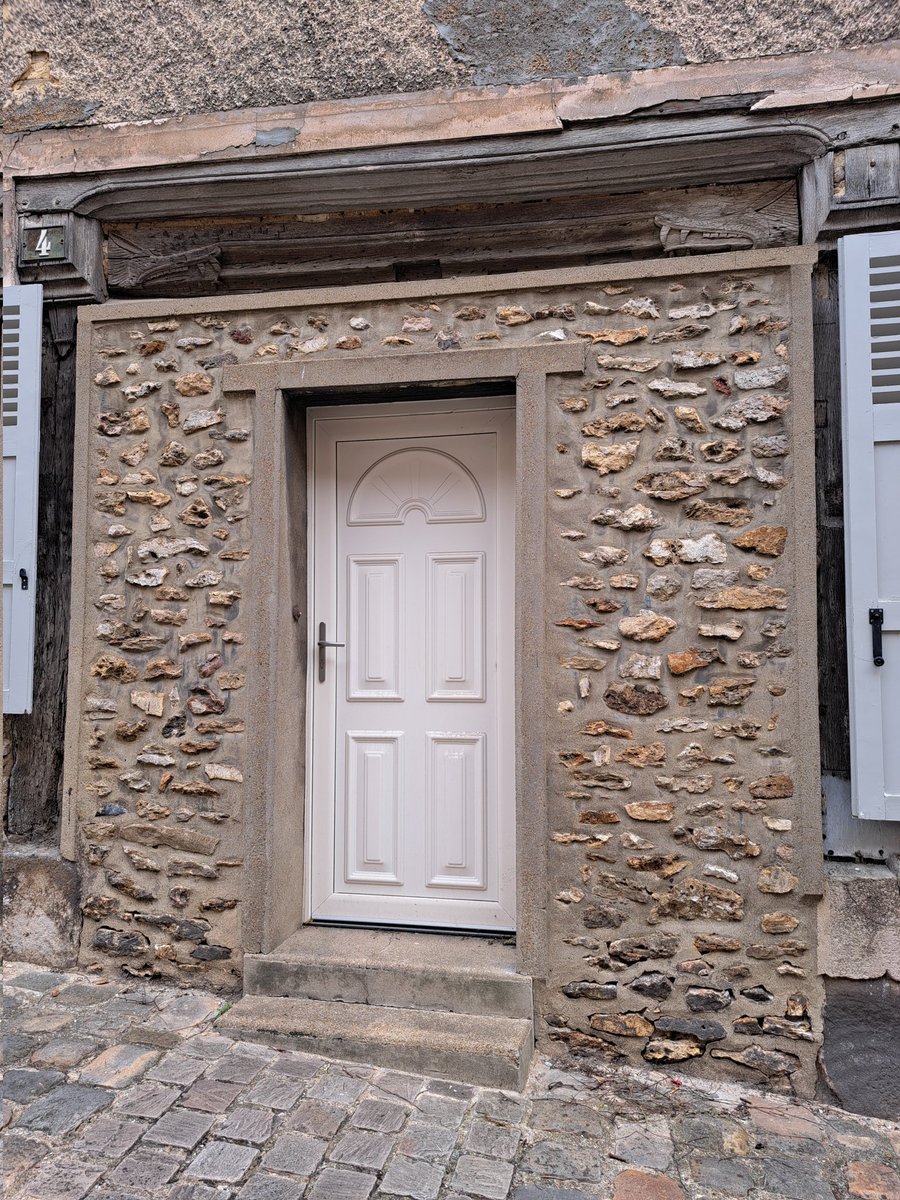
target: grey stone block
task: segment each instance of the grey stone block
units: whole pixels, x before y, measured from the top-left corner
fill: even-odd
[[[834,1200],[834,1193],[823,1177],[820,1167],[812,1163],[805,1157],[785,1157],[768,1154],[765,1161],[764,1186],[770,1191],[794,1200]]]
[[[303,1194],[305,1184],[292,1181],[273,1175],[258,1172],[239,1192],[239,1200],[299,1200]]]
[[[328,1143],[301,1133],[289,1132],[279,1137],[274,1146],[264,1157],[262,1165],[272,1170],[300,1176],[311,1176],[322,1160]]]
[[[182,1157],[153,1150],[139,1148],[128,1155],[111,1174],[109,1182],[126,1188],[141,1189],[151,1192],[170,1182],[180,1168],[183,1161]]]
[[[45,971],[41,972],[33,971],[26,971],[11,978],[6,986],[42,992],[48,991],[52,988],[57,987],[66,983],[66,976],[56,972]]]
[[[896,1048],[900,1041],[900,984],[888,978],[870,980],[825,979],[825,997],[824,1041],[821,1060],[825,1082],[843,1106],[854,1112],[895,1121],[900,1110],[900,1073],[896,1068]]]
[[[513,1124],[521,1122],[524,1118],[528,1109],[528,1102],[521,1096],[504,1092],[486,1091],[480,1096],[476,1105],[476,1112],[497,1121]]]
[[[60,1071],[40,1070],[32,1068],[13,1068],[5,1071],[2,1086],[2,1096],[19,1104],[27,1104],[36,1097],[44,1094],[64,1081],[65,1077]]]
[[[217,1059],[236,1045],[235,1040],[217,1033],[206,1033],[193,1036],[185,1041],[182,1046],[183,1053],[189,1054],[209,1060]]]
[[[397,1152],[410,1158],[425,1159],[436,1159],[448,1156],[457,1141],[457,1130],[455,1126],[447,1127],[436,1123],[417,1121],[410,1121],[397,1142]]]
[[[116,1114],[155,1119],[161,1116],[178,1098],[180,1093],[177,1088],[169,1087],[159,1083],[143,1083],[124,1092],[115,1104]]]
[[[519,1130],[493,1123],[477,1117],[470,1126],[465,1139],[464,1148],[469,1153],[510,1160],[514,1157],[518,1148],[520,1137]]]
[[[209,1114],[177,1107],[173,1107],[160,1118],[144,1135],[144,1141],[162,1145],[178,1147],[190,1150],[208,1133],[214,1121],[214,1117]]]
[[[186,1094],[182,1101],[185,1107],[193,1108],[208,1112],[220,1113],[225,1111],[234,1101],[242,1091],[241,1084],[220,1081],[206,1078],[202,1078],[195,1083]]]
[[[336,1102],[344,1104],[350,1104],[356,1101],[365,1090],[366,1082],[358,1078],[347,1074],[342,1071],[332,1069],[328,1070],[308,1088],[307,1094],[310,1098]]]
[[[142,1045],[123,1044],[111,1046],[82,1068],[79,1079],[82,1083],[121,1089],[136,1083],[146,1070],[155,1063],[159,1053]]]
[[[522,1162],[522,1167],[537,1174],[567,1180],[600,1183],[608,1182],[610,1173],[602,1146],[592,1146],[590,1137],[586,1137],[579,1148],[549,1140],[538,1141],[526,1150]]]
[[[310,1189],[307,1200],[367,1200],[376,1183],[376,1176],[367,1173],[326,1166],[317,1176]]]
[[[305,1055],[298,1053],[283,1052],[270,1062],[270,1071],[303,1079],[312,1079],[320,1072],[324,1064],[324,1060],[314,1056]]]
[[[482,1197],[486,1200],[504,1200],[510,1187],[513,1173],[512,1165],[498,1160],[471,1155],[460,1155],[451,1182],[452,1186],[472,1196]]]
[[[44,1160],[26,1182],[19,1194],[20,1200],[82,1200],[102,1173],[102,1169],[66,1156],[55,1156]]]
[[[272,1133],[273,1121],[272,1113],[258,1109],[241,1107],[232,1110],[227,1116],[217,1132],[218,1136],[230,1140],[260,1145],[268,1141]]]
[[[89,1156],[98,1155],[112,1159],[118,1159],[128,1152],[145,1131],[145,1126],[138,1121],[121,1119],[103,1115],[86,1126],[80,1137],[72,1146],[73,1151]]]
[[[329,1139],[335,1134],[347,1113],[346,1107],[314,1100],[303,1099],[286,1119],[287,1128],[309,1134],[313,1136]]]
[[[257,1058],[231,1052],[222,1056],[206,1073],[209,1079],[226,1082],[246,1084],[254,1080],[264,1068],[265,1062]]]
[[[672,1161],[673,1145],[667,1122],[663,1118],[649,1115],[640,1120],[616,1119],[611,1154],[615,1158],[627,1163],[662,1171],[666,1170]]]
[[[281,1074],[267,1074],[255,1082],[252,1089],[242,1097],[247,1102],[280,1111],[286,1111],[292,1108],[306,1088],[306,1082]]]
[[[15,1034],[9,1033],[0,1037],[0,1065],[5,1067],[12,1063],[28,1058],[35,1049],[35,1039],[24,1034]],[[32,1061],[32,1065],[47,1067],[54,1064],[43,1062],[36,1062]]]
[[[412,1102],[424,1090],[426,1081],[422,1077],[397,1071],[381,1070],[376,1073],[374,1084],[382,1091],[407,1101]]]
[[[257,1159],[259,1154],[257,1150],[230,1142],[216,1140],[206,1144],[189,1164],[185,1171],[185,1177],[228,1183],[237,1183],[243,1178]]]
[[[382,1181],[381,1192],[409,1197],[413,1200],[437,1200],[444,1174],[444,1166],[419,1159],[405,1158],[397,1154],[393,1159]]]
[[[710,1188],[736,1198],[745,1197],[754,1185],[754,1178],[747,1165],[738,1158],[732,1156],[726,1157],[697,1156],[691,1159],[691,1171],[694,1180],[704,1188]]]
[[[75,963],[77,957],[78,937],[81,926],[79,872],[77,864],[62,859],[58,851],[23,847],[21,851],[3,853],[3,920],[1,958],[6,961],[23,961],[58,968],[65,968]]]
[[[182,1181],[174,1184],[165,1195],[165,1200],[231,1200],[233,1193],[231,1189],[218,1186],[213,1186],[203,1183],[188,1181]]]
[[[182,1086],[190,1086],[201,1076],[206,1068],[205,1061],[201,1058],[177,1052],[169,1052],[147,1074],[146,1079]]]
[[[358,1129],[351,1129],[343,1134],[329,1154],[329,1158],[333,1161],[370,1169],[380,1170],[384,1165],[394,1145],[393,1140],[387,1136]]]
[[[110,1104],[113,1094],[107,1090],[75,1084],[63,1084],[28,1106],[19,1118],[18,1128],[34,1130],[50,1134],[64,1134],[75,1128],[91,1115]]]
[[[585,1193],[579,1190],[531,1184],[525,1184],[515,1187],[510,1195],[510,1200],[584,1200]]]
[[[541,1099],[533,1100],[529,1121],[532,1128],[554,1132],[566,1132],[581,1133],[595,1137],[600,1137],[608,1134],[612,1121],[586,1105],[558,1099]]]
[[[359,1102],[350,1122],[352,1126],[381,1133],[388,1133],[400,1131],[410,1110],[402,1105],[380,1100],[367,1099]]]
[[[67,1071],[82,1061],[90,1054],[96,1052],[98,1043],[93,1040],[71,1038],[67,1039],[54,1039],[31,1055],[32,1066],[61,1071]]]
[[[467,1102],[428,1093],[424,1093],[417,1098],[416,1107],[423,1116],[431,1120],[445,1125],[458,1127],[464,1119],[468,1106]]]

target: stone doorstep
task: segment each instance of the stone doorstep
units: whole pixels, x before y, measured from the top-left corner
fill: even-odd
[[[515,947],[500,939],[396,931],[304,926],[269,954],[247,955],[244,960],[246,994],[362,1004],[527,1019],[533,1016],[532,980],[516,972]]]
[[[247,995],[217,1021],[222,1033],[289,1049],[301,1050],[340,1060],[359,1062],[494,1088],[523,1090],[534,1046],[532,1020],[339,1002]]]

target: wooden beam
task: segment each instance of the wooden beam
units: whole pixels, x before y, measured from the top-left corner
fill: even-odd
[[[526,269],[662,256],[666,253],[708,252],[794,244],[799,240],[796,186],[791,180],[743,185],[664,190],[627,196],[583,196],[519,204],[383,210],[304,217],[110,224],[107,228],[108,283],[114,294],[126,296],[187,295],[321,286],[336,282],[359,283],[393,280],[417,264],[431,264],[428,275],[490,274],[511,268]]]

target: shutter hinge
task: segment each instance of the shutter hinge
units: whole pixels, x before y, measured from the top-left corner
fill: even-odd
[[[22,590],[27,591],[29,585],[28,574],[25,568],[20,568],[19,573],[19,577]]]

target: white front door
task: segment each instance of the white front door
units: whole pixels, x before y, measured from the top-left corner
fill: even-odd
[[[511,398],[319,408],[310,412],[310,711],[308,829],[309,915],[316,919],[456,928],[509,930],[515,928],[514,695],[513,675],[514,411]]]

